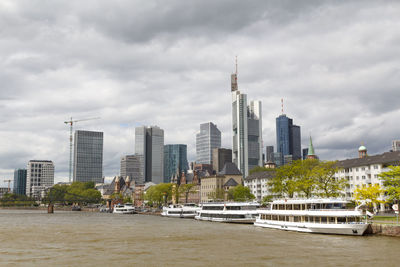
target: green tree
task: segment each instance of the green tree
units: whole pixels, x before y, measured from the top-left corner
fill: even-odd
[[[155,203],[159,206],[164,203],[165,204],[172,199],[172,183],[163,183],[155,185],[154,185],[147,189],[147,190],[144,197],[148,202]]]
[[[195,193],[197,192],[196,185],[194,184],[182,184],[184,185],[180,185],[178,190],[179,192],[179,194],[183,194],[185,197],[185,203],[189,202],[188,201],[188,196],[193,193]]]
[[[238,185],[228,190],[228,199],[236,201],[247,201],[255,199],[255,197],[251,192],[249,188],[242,185]]]
[[[264,196],[261,202],[262,205],[265,206],[269,203],[273,201],[273,196],[271,195],[266,195],[268,196]]]
[[[385,188],[388,196],[388,200],[391,201],[399,201],[400,199],[400,166],[389,166],[389,171],[383,172],[379,175],[380,179],[383,181],[383,185]]]
[[[213,201],[223,201],[225,198],[225,190],[220,188],[216,188],[214,191],[210,192],[207,194],[208,198],[209,198]]]
[[[249,174],[251,174],[259,172],[269,171],[273,170],[273,169],[260,166],[258,166],[254,167],[254,168],[250,170]]]
[[[293,163],[288,167],[292,169],[292,175],[296,178],[294,183],[296,187],[295,191],[303,195],[307,198],[311,197],[315,189],[316,185],[316,180],[313,171],[315,167],[319,165],[319,161],[315,159],[308,159],[304,160],[299,160],[293,161]]]
[[[379,184],[373,184],[375,185],[370,185],[366,187],[364,187],[356,188],[354,192],[354,197],[356,201],[358,201],[365,200],[367,205],[370,207],[368,208],[377,207],[375,206],[380,203],[384,203],[386,202],[380,199],[384,191],[380,186]]]
[[[52,203],[60,203],[65,204],[67,191],[69,186],[64,184],[56,184],[48,191],[46,196],[45,198],[45,202]]]
[[[345,187],[348,184],[345,178],[335,178],[335,174],[339,171],[338,167],[336,166],[337,162],[335,161],[320,161],[318,165],[314,167],[312,171],[315,178],[316,184],[317,193],[319,196],[328,198],[333,197],[337,197],[341,195]]]
[[[292,198],[297,190],[296,180],[295,173],[293,169],[292,165],[285,165],[276,169],[276,174],[274,178],[267,182],[267,184],[273,194],[281,197],[286,196],[290,198]]]

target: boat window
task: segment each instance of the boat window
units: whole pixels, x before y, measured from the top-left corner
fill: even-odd
[[[272,220],[278,220],[278,216],[276,215],[272,215]]]
[[[326,224],[327,222],[327,217],[321,217],[321,223]]]
[[[338,217],[337,219],[337,223],[340,224],[346,223],[346,218],[344,217]]]
[[[300,205],[299,204],[295,204],[294,206],[294,210],[300,210]]]
[[[311,209],[311,204],[306,204],[306,209]]]
[[[329,223],[331,224],[335,224],[335,217],[329,217]]]
[[[279,221],[285,221],[285,216],[281,215],[279,215]]]
[[[307,216],[304,217],[304,222],[309,222],[309,217]]]
[[[294,216],[293,221],[295,222],[299,222],[299,216]]]

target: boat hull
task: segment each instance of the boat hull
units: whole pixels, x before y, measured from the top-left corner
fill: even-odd
[[[231,223],[248,224],[252,224],[255,222],[255,218],[220,218],[210,217],[196,216],[195,218],[196,220],[207,221],[216,222],[227,223]]]
[[[311,233],[332,234],[343,235],[356,235],[360,236],[363,235],[368,227],[368,224],[364,223],[352,224],[324,224],[304,223],[300,224],[282,223],[275,223],[268,221],[263,221],[257,220],[254,224],[256,226],[267,228],[283,230],[290,231],[304,232]]]

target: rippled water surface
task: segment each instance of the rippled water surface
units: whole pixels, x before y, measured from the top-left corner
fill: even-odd
[[[183,219],[164,218],[155,216],[137,215],[123,215],[82,212],[57,212],[50,214],[42,211],[0,210],[0,265],[81,266],[246,266],[393,266],[400,266],[400,238],[372,236],[356,237],[299,233],[260,228],[249,225],[223,224]]]

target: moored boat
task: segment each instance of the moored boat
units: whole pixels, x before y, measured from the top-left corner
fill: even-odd
[[[228,202],[224,203],[206,203],[202,204],[202,208],[198,212],[194,219],[208,221],[218,222],[235,223],[254,223],[255,220],[258,214],[257,209],[261,206],[257,203],[253,202]]]
[[[367,213],[364,213],[360,208],[361,205],[352,209],[347,209],[348,201],[335,199],[311,199],[301,200],[297,199],[295,200],[276,200],[272,202],[269,209],[258,209],[259,215],[254,224],[256,226],[277,229],[302,232],[331,234],[354,235],[363,235],[369,224],[366,219]],[[373,215],[369,213],[368,215]]]
[[[163,210],[161,214],[162,216],[180,218],[194,218],[198,210],[200,210],[200,206],[199,208],[196,204],[186,203],[188,204],[178,205],[171,205],[167,207],[163,207]]]
[[[120,214],[133,214],[138,213],[135,211],[135,207],[130,203],[127,203],[123,205],[121,204],[116,204],[118,205],[114,206],[113,213]]]

